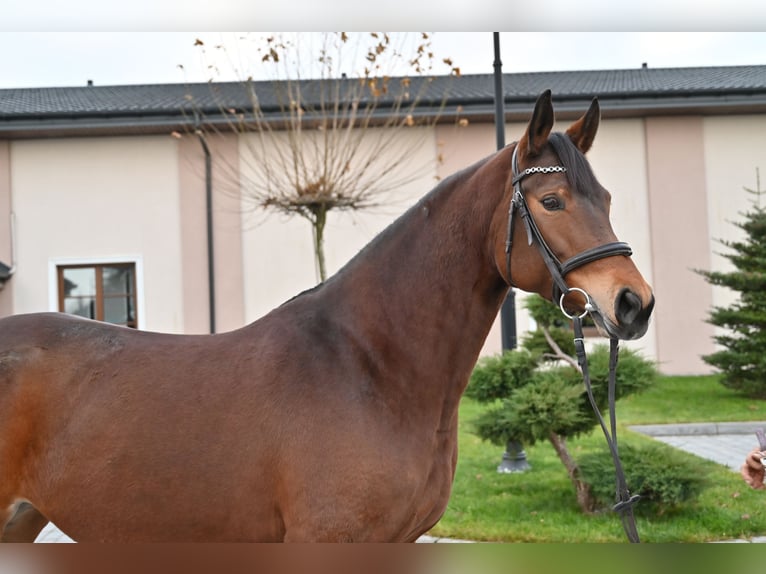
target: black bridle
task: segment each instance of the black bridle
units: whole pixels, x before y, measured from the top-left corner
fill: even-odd
[[[513,230],[514,218],[517,211],[525,226],[529,245],[536,244],[553,280],[552,301],[558,302],[563,314],[573,321],[575,349],[579,366],[583,376],[587,396],[606,438],[616,471],[616,503],[612,509],[620,514],[624,530],[630,542],[640,542],[632,507],[640,496],[630,494],[617,448],[615,405],[616,373],[618,354],[618,338],[610,337],[610,353],[608,387],[608,403],[610,418],[610,430],[606,426],[593,395],[582,329],[582,318],[593,309],[589,295],[582,289],[569,287],[564,278],[570,271],[597,260],[617,255],[628,256],[633,255],[630,246],[623,242],[612,242],[588,249],[567,259],[562,264],[546,242],[537,226],[525,200],[521,183],[524,178],[533,174],[563,173],[567,171],[565,166],[530,167],[519,173],[517,156],[518,144],[514,149],[512,157],[512,177],[513,195],[510,202],[505,248],[508,283],[512,285],[511,272],[511,250],[513,243]],[[585,299],[584,312],[580,315],[571,315],[564,309],[564,298],[570,291],[578,291]]]
[[[552,298],[554,302],[559,300],[562,294],[566,294],[569,290],[564,278],[567,274],[575,269],[594,261],[608,257],[620,255],[629,256],[633,254],[629,245],[624,242],[612,242],[588,249],[567,259],[562,263],[548,246],[534,220],[526,202],[521,185],[524,178],[533,174],[563,173],[567,171],[564,166],[530,167],[519,173],[517,155],[518,146],[515,146],[512,157],[512,177],[513,195],[510,203],[505,248],[508,282],[512,284],[511,273],[511,251],[513,240],[513,230],[514,216],[517,210],[526,229],[528,244],[536,243],[544,262],[549,270],[553,280],[553,289]]]

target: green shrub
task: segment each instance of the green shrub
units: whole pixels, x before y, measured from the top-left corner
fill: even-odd
[[[472,422],[477,435],[498,445],[504,446],[509,440],[518,440],[530,446],[539,440],[548,440],[551,432],[571,436],[583,430],[590,430],[593,425],[589,412],[581,407],[582,385],[574,385],[561,375],[561,368],[547,371],[538,371],[532,374],[525,384],[513,392],[510,399],[506,398],[485,410]]]
[[[537,366],[537,360],[531,353],[521,350],[516,351],[507,351],[502,354],[484,357],[479,360],[469,380],[469,384],[465,391],[466,395],[481,402],[490,402],[496,399],[509,396],[514,390],[527,384]]]
[[[573,437],[591,430],[598,423],[586,394],[581,373],[570,366],[542,367],[540,359],[524,348],[481,359],[473,371],[465,395],[491,406],[476,419],[474,427],[478,436],[499,445],[504,445],[509,440],[519,440],[530,446],[539,440],[548,440],[551,432],[567,437]],[[616,382],[616,399],[644,390],[656,380],[658,373],[655,364],[629,349],[621,347]],[[608,395],[609,348],[604,345],[596,345],[588,355],[593,393],[600,410],[605,411]]]
[[[566,330],[571,330],[571,322],[562,313],[557,303],[553,303],[539,296],[532,296],[525,299],[524,306],[528,311],[533,319],[541,326],[549,328],[560,328]]]
[[[679,509],[683,504],[694,501],[707,484],[708,467],[686,454],[659,443],[650,443],[639,447],[623,441],[619,446],[619,452],[629,489],[632,494],[638,494],[642,497],[634,507],[635,514],[645,516],[659,516]],[[615,479],[613,461],[607,448],[601,451],[585,454],[578,459],[584,482],[590,485],[591,493],[601,509],[610,509],[615,504]]]
[[[659,378],[659,372],[655,363],[642,356],[637,352],[626,347],[620,347],[618,365],[616,373],[615,396],[616,400],[635,393],[639,393],[650,387]],[[606,411],[608,398],[609,358],[609,345],[600,344],[594,346],[588,354],[588,362],[593,394],[597,404],[602,413]],[[573,369],[562,370],[562,376],[566,376],[570,384],[583,387],[582,375]],[[583,390],[581,407],[585,412],[592,413],[592,408]],[[591,427],[581,430],[588,430],[598,422],[593,414]]]
[[[555,325],[562,322],[562,315],[557,306],[536,295],[527,299],[527,305],[538,324],[539,332],[525,338],[520,349],[481,359],[473,370],[465,394],[488,406],[472,422],[475,434],[483,439],[502,446],[510,442],[520,442],[530,446],[539,441],[550,441],[567,470],[578,497],[578,503],[585,513],[593,508],[588,490],[581,480],[577,464],[566,445],[567,439],[589,431],[599,424],[589,402],[580,371],[575,366],[573,334]],[[658,375],[656,364],[627,348],[621,348],[616,383],[616,399],[643,390],[654,382]],[[603,344],[594,346],[588,357],[594,397],[599,409],[604,412],[608,398],[609,347]]]

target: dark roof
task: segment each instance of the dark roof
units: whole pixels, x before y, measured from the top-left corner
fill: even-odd
[[[14,89],[0,90],[0,137],[20,137],[96,133],[125,133],[167,131],[194,124],[194,110],[213,122],[222,109],[249,109],[250,93],[254,89],[264,110],[276,114],[279,110],[274,84],[268,82],[236,83],[167,84]],[[601,70],[503,74],[506,119],[527,119],[536,96],[546,89],[551,89],[557,114],[564,116],[582,112],[594,96],[598,96],[605,117],[632,116],[675,113],[749,113],[766,111],[766,66],[725,67]],[[492,74],[413,79],[413,92],[425,83],[424,105],[418,107],[422,114],[434,113],[446,92],[448,100],[444,113],[451,118],[456,110],[475,121],[491,121],[494,113],[494,78]]]

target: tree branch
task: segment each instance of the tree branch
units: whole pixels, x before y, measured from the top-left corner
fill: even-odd
[[[559,359],[568,363],[580,372],[582,372],[582,370],[575,358],[572,357],[563,352],[560,347],[553,338],[548,330],[546,326],[540,326],[546,341],[554,352],[555,353],[546,353],[545,356]]]

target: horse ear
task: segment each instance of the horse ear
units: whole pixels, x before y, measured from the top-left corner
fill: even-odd
[[[580,151],[584,154],[591,148],[600,122],[600,107],[597,98],[593,98],[592,102],[587,112],[578,120],[569,127],[566,133]]]
[[[520,152],[532,156],[538,155],[547,141],[554,122],[553,106],[551,100],[551,90],[549,89],[541,93],[536,102],[532,117],[525,133],[522,137],[519,143]]]

